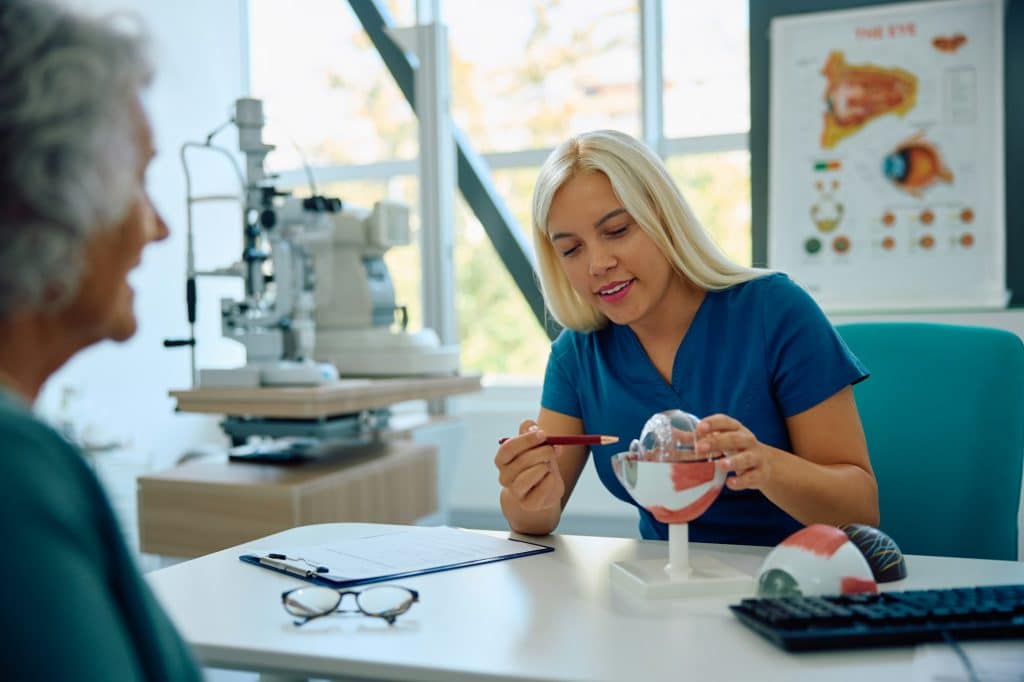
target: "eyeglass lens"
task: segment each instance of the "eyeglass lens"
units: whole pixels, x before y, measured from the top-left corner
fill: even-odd
[[[415,600],[415,594],[405,588],[390,586],[376,586],[354,593],[359,610],[367,615],[391,619],[395,616],[405,612]],[[323,615],[332,612],[340,605],[342,593],[331,588],[317,586],[297,589],[286,594],[283,602],[285,610],[292,615],[307,618]]]
[[[322,587],[312,587],[295,590],[288,593],[283,600],[284,608],[292,615],[302,617],[312,617],[333,611],[340,602],[340,593],[333,589]]]
[[[369,588],[360,592],[356,597],[358,605],[364,613],[377,616],[387,616],[401,614],[410,607],[414,600],[414,596],[410,591],[404,588],[388,586],[378,586]]]

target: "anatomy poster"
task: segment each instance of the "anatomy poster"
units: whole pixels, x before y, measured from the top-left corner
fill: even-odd
[[[773,20],[771,27],[771,92],[769,206],[769,266],[788,272],[811,292],[826,310],[924,309],[1004,306],[1006,302],[1003,130],[1002,0],[944,0],[791,16]]]

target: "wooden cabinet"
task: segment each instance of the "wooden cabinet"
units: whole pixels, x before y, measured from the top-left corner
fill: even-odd
[[[196,557],[297,526],[327,522],[350,521],[408,524],[437,511],[437,452],[434,446],[403,440],[392,440],[345,452],[337,456],[311,462],[283,465],[222,461],[198,461],[185,463],[171,470],[140,477],[137,486],[140,547],[143,552],[178,557]]]

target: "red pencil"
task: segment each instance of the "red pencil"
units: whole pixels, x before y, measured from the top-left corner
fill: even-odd
[[[618,442],[619,438],[615,436],[586,434],[580,434],[578,435],[549,435],[545,440],[545,444],[552,445],[603,445],[612,444]],[[509,438],[505,437],[498,440],[500,445],[510,439]]]

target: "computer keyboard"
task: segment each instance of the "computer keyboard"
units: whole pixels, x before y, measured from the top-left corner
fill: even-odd
[[[795,651],[903,645],[942,640],[948,635],[956,640],[1024,637],[1024,584],[969,588],[953,588],[820,597],[795,597],[746,599],[729,607],[743,623],[785,650]]]

